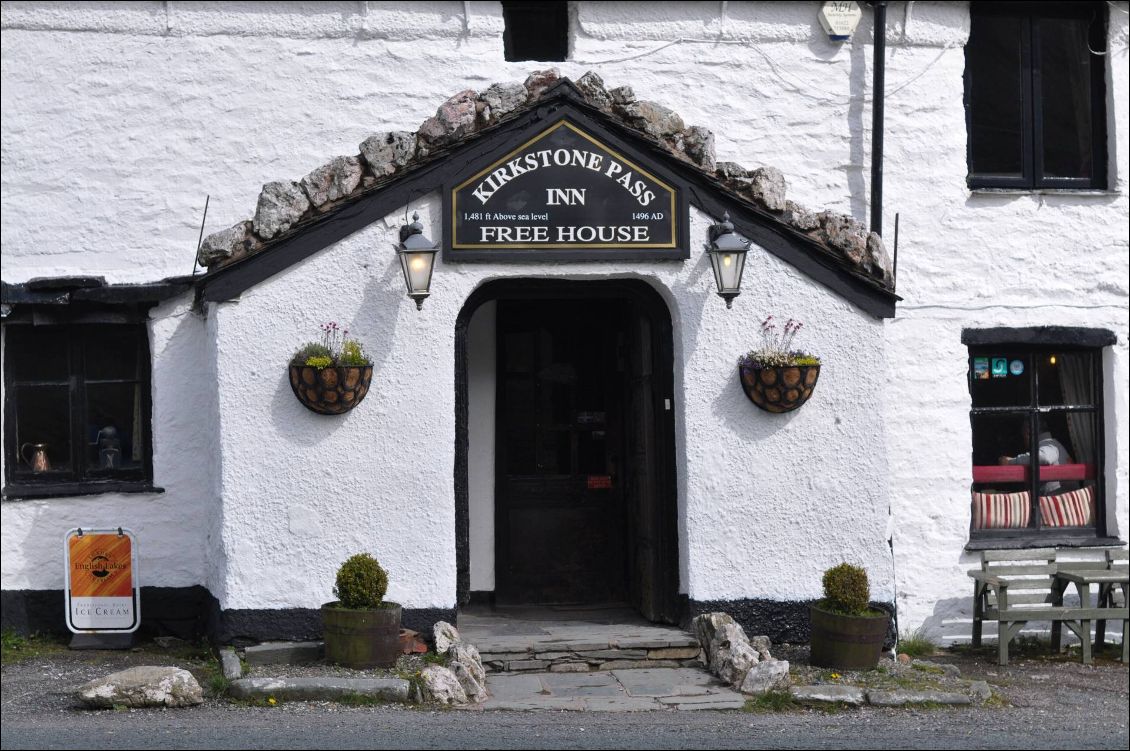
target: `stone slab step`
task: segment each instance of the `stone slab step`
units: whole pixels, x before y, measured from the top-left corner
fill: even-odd
[[[264,665],[274,665],[299,664],[320,661],[324,655],[324,643],[319,641],[309,642],[267,642],[254,646],[247,647],[244,651],[244,657],[249,666]]]
[[[273,698],[279,701],[332,701],[353,698],[359,696],[394,702],[409,702],[409,681],[398,678],[373,678],[304,677],[300,678],[242,678],[232,682],[228,692],[237,699],[256,699],[265,700]]]

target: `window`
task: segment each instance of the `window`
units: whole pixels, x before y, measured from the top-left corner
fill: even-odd
[[[566,2],[504,2],[502,3],[504,19],[504,51],[506,61],[566,61],[568,53],[568,7]]]
[[[4,496],[27,497],[151,489],[150,410],[150,371],[147,333],[144,324],[107,324],[33,325],[13,323],[5,326],[5,462],[8,473]]]
[[[969,185],[974,188],[1034,188],[1106,189],[1105,56],[1107,41],[1107,11],[1104,3],[972,3],[971,30],[966,49],[965,89],[968,136]]]
[[[1064,541],[1095,538],[1105,532],[1103,465],[1102,357],[1100,348],[1077,345],[989,344],[969,346],[969,388],[971,396],[972,460],[973,467],[971,541],[987,538],[1055,537]]]

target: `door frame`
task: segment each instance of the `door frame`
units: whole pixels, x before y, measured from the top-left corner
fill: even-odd
[[[655,501],[660,522],[659,575],[655,588],[661,599],[663,620],[677,624],[681,616],[678,592],[678,520],[675,434],[673,329],[669,307],[658,292],[644,280],[589,280],[510,278],[488,281],[473,291],[466,300],[456,320],[455,343],[455,454],[454,471],[457,577],[457,608],[466,605],[470,598],[469,453],[468,328],[474,313],[485,302],[501,299],[631,299],[649,317],[653,327],[653,345],[656,349],[653,396],[657,400],[656,421]],[[662,402],[667,399],[673,400],[670,410]]]

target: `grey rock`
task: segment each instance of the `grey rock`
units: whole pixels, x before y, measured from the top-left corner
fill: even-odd
[[[976,681],[972,681],[969,686],[969,694],[972,700],[977,703],[984,703],[992,698],[992,687],[985,681],[980,680]]]
[[[795,686],[790,689],[790,693],[799,701],[806,702],[818,702],[841,703],[853,705],[862,705],[865,700],[865,693],[863,689],[851,686],[837,685],[809,685],[807,686]]]
[[[888,691],[873,689],[867,691],[867,701],[874,706],[903,706],[911,704],[923,704],[968,705],[972,703],[970,697],[964,694],[935,691],[923,691],[901,690]]]
[[[225,679],[230,680],[234,680],[239,679],[242,675],[242,663],[232,647],[225,647],[220,650],[220,658],[222,673]]]
[[[603,671],[631,669],[677,668],[681,665],[677,660],[655,660],[646,659],[642,660],[610,660],[599,664],[598,670]]]
[[[658,139],[674,135],[684,130],[685,126],[682,119],[678,114],[666,107],[657,103],[648,101],[637,101],[621,105],[615,104],[612,110],[631,126]]]
[[[300,220],[310,207],[309,200],[299,183],[292,181],[278,181],[265,184],[258,198],[256,211],[253,222],[254,233],[264,240],[269,240],[285,232]]]
[[[789,662],[781,660],[765,660],[754,665],[749,669],[740,686],[740,691],[747,694],[760,695],[772,690],[787,687],[789,678]]]
[[[479,118],[485,123],[493,123],[497,122],[526,103],[528,95],[526,87],[518,83],[494,83],[479,95],[478,100],[485,106],[479,113]]]
[[[186,670],[174,667],[160,666],[138,666],[91,681],[78,689],[77,697],[85,706],[93,708],[110,708],[116,705],[131,707],[188,707],[203,703],[203,692],[195,678]]]
[[[253,226],[251,220],[245,220],[227,229],[213,233],[204,238],[201,244],[197,260],[200,265],[206,267],[228,260],[234,260],[257,250],[261,244],[252,232]]]
[[[457,629],[452,625],[444,621],[437,621],[433,627],[433,639],[436,653],[440,655],[446,655],[453,644],[463,641]]]
[[[478,683],[485,683],[485,672],[480,654],[473,645],[460,641],[452,644],[447,652],[451,667],[457,664],[464,666]]]
[[[775,167],[761,167],[750,173],[749,192],[754,199],[760,202],[768,209],[775,212],[783,211],[786,207],[786,183],[783,173]]]
[[[450,669],[436,665],[431,665],[424,668],[420,674],[425,699],[444,705],[460,705],[465,704],[469,701],[466,693],[458,679]]]
[[[716,633],[722,625],[736,623],[730,615],[722,612],[714,612],[696,616],[691,623],[691,632],[698,640],[702,648],[707,651],[708,655]]]
[[[187,646],[188,642],[183,639],[173,636],[158,636],[153,639],[155,644],[163,649],[168,649]]]
[[[818,229],[820,224],[817,214],[809,211],[803,207],[790,200],[786,200],[785,204],[784,217],[783,217],[788,224],[798,230],[806,232]]]
[[[867,248],[867,231],[860,223],[849,217],[824,210],[816,216],[820,226],[820,234],[825,243],[842,253],[852,265],[864,269],[868,261]]]
[[[321,210],[329,204],[351,194],[360,185],[362,174],[362,166],[360,158],[353,156],[339,156],[308,174],[301,180],[301,184],[314,208]]]
[[[390,175],[403,168],[415,157],[417,149],[417,137],[415,133],[404,131],[391,131],[372,135],[360,144],[359,149],[362,157],[368,165],[373,174],[379,177]]]
[[[488,697],[485,685],[485,674],[480,678],[475,676],[470,668],[461,662],[451,662],[449,668],[463,689],[467,699],[473,703],[480,703],[486,701]]]
[[[745,641],[731,641],[728,646],[721,646],[715,651],[714,656],[709,662],[711,669],[720,680],[737,688],[742,685],[749,670],[759,663],[759,654]]]
[[[648,651],[640,649],[606,649],[602,650],[590,650],[582,651],[577,653],[581,658],[602,659],[621,659],[625,660],[642,659],[649,657]]]
[[[926,660],[920,660],[914,659],[911,663],[912,670],[916,666],[921,666],[920,669],[924,669],[931,672],[941,672],[945,677],[959,678],[961,674],[960,668],[956,665],[945,663],[938,663]]]
[[[527,660],[516,660],[507,662],[507,670],[513,671],[542,670],[547,668],[550,662],[543,660],[529,659]]]
[[[699,126],[690,126],[682,133],[682,148],[687,157],[708,172],[715,172],[716,168],[715,151],[715,139],[713,134],[709,129]]]
[[[605,87],[603,79],[594,71],[588,71],[575,82],[576,86],[589,102],[598,108],[606,110],[610,109],[612,104],[612,97]]]
[[[324,655],[324,642],[267,642],[262,644],[248,647],[243,652],[248,665],[274,665],[297,664],[316,662],[322,659]]]
[[[628,105],[636,102],[637,100],[632,87],[628,85],[624,85],[610,90],[609,92],[613,105]]]
[[[431,144],[444,144],[456,141],[471,133],[475,129],[477,113],[477,105],[476,92],[469,89],[458,93],[443,103],[437,110],[436,115],[428,119],[422,124],[417,133],[421,139]]]
[[[762,635],[749,637],[749,643],[758,653],[761,661],[773,659],[770,652],[771,642],[768,636]]]
[[[650,659],[674,659],[678,660],[695,659],[701,654],[701,650],[697,645],[692,647],[671,647],[651,649],[647,651],[646,656]]]
[[[887,252],[882,237],[872,231],[867,237],[867,252],[872,270],[883,282],[889,285],[893,280],[893,272],[891,260]]]
[[[559,662],[549,666],[549,672],[565,673],[582,672],[589,672],[590,668],[587,662]]]
[[[555,68],[539,71],[535,71],[528,76],[524,83],[524,87],[527,91],[527,100],[532,101],[538,99],[547,90],[560,80],[560,72]]]
[[[736,162],[724,161],[722,162],[717,162],[716,169],[716,174],[723,180],[727,181],[748,178],[749,171]]]
[[[268,678],[249,677],[233,681],[229,689],[231,696],[240,699],[263,699],[274,698],[280,701],[334,701],[359,695],[397,702],[406,702],[410,700],[410,687],[408,681],[400,678],[352,678],[330,677]]]

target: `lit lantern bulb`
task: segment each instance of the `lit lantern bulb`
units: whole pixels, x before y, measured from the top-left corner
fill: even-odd
[[[727,267],[732,266],[732,254],[726,254],[722,256],[723,265]]]
[[[1057,364],[1057,358],[1055,355],[1051,355],[1049,361],[1049,363],[1053,366]]]
[[[410,269],[415,272],[419,272],[425,269],[426,263],[424,259],[420,257],[414,257],[409,261]]]

